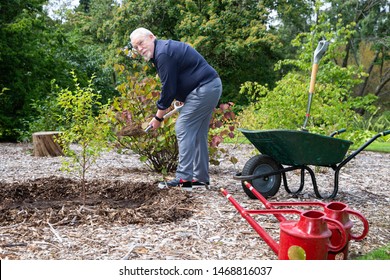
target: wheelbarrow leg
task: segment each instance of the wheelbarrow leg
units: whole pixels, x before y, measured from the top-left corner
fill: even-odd
[[[289,190],[290,191],[288,187],[288,183],[286,175],[286,172],[282,172],[282,176],[283,184],[285,189],[289,194]],[[280,166],[281,169],[284,167]]]
[[[315,178],[314,171],[308,167],[306,167],[306,170],[309,172],[312,179],[313,187],[316,197],[320,199],[332,199],[337,195],[338,189],[338,177],[340,169],[338,168],[336,169],[335,174],[335,181],[333,189],[333,191],[330,195],[325,197],[321,195],[318,189],[318,186]]]
[[[283,175],[283,179],[284,187],[287,193],[295,195],[300,193],[303,189],[304,185],[304,176],[305,178],[304,172],[305,170],[303,166],[301,169],[300,184],[299,189],[296,191],[291,191],[289,187],[288,188],[287,179],[284,171]]]
[[[338,189],[338,179],[340,170],[340,166],[335,168],[335,172],[334,187],[333,192],[328,196],[324,196],[320,194],[314,172],[310,167],[304,165],[300,167],[301,171],[300,186],[298,190],[296,191],[291,191],[288,185],[287,179],[286,176],[286,172],[283,172],[282,175],[284,187],[287,192],[288,193],[294,195],[299,194],[303,189],[305,181],[305,170],[306,172],[307,170],[310,175],[316,197],[320,199],[332,199],[337,195]]]

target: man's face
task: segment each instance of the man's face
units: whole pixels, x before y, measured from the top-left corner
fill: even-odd
[[[154,52],[154,42],[155,38],[152,34],[147,36],[139,36],[132,39],[131,42],[132,45],[134,50],[138,53],[146,59],[144,60],[149,60],[153,58]]]

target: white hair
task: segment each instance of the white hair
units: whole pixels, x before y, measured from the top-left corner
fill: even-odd
[[[154,34],[149,30],[145,28],[141,27],[136,29],[130,34],[130,41],[135,38],[144,37],[150,36],[150,35],[154,36]]]

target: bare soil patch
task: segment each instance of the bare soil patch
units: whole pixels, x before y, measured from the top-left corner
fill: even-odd
[[[94,180],[87,182],[86,186],[87,190],[86,198],[80,197],[81,186],[77,180],[53,176],[51,177],[12,183],[0,183],[0,223],[6,226],[25,222],[39,227],[43,223],[55,225],[69,225],[74,226],[92,222],[97,223],[109,223],[115,221],[123,225],[141,223],[160,223],[176,221],[190,216],[192,212],[186,209],[192,202],[188,194],[172,189],[160,190],[150,183],[139,183],[135,184],[120,181]]]

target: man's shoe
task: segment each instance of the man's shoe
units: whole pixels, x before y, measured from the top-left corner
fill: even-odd
[[[207,186],[211,184],[208,182],[202,182],[195,180],[193,180],[192,183],[193,187],[194,185],[201,186]]]
[[[193,180],[192,183],[193,188],[206,188],[208,189],[210,184],[207,180],[207,182],[196,181],[198,180]]]
[[[184,190],[188,191],[192,191],[192,185],[191,181],[184,181],[181,179],[175,178],[175,179],[165,182],[160,182],[158,186],[161,190],[162,189],[173,187],[180,187]]]

